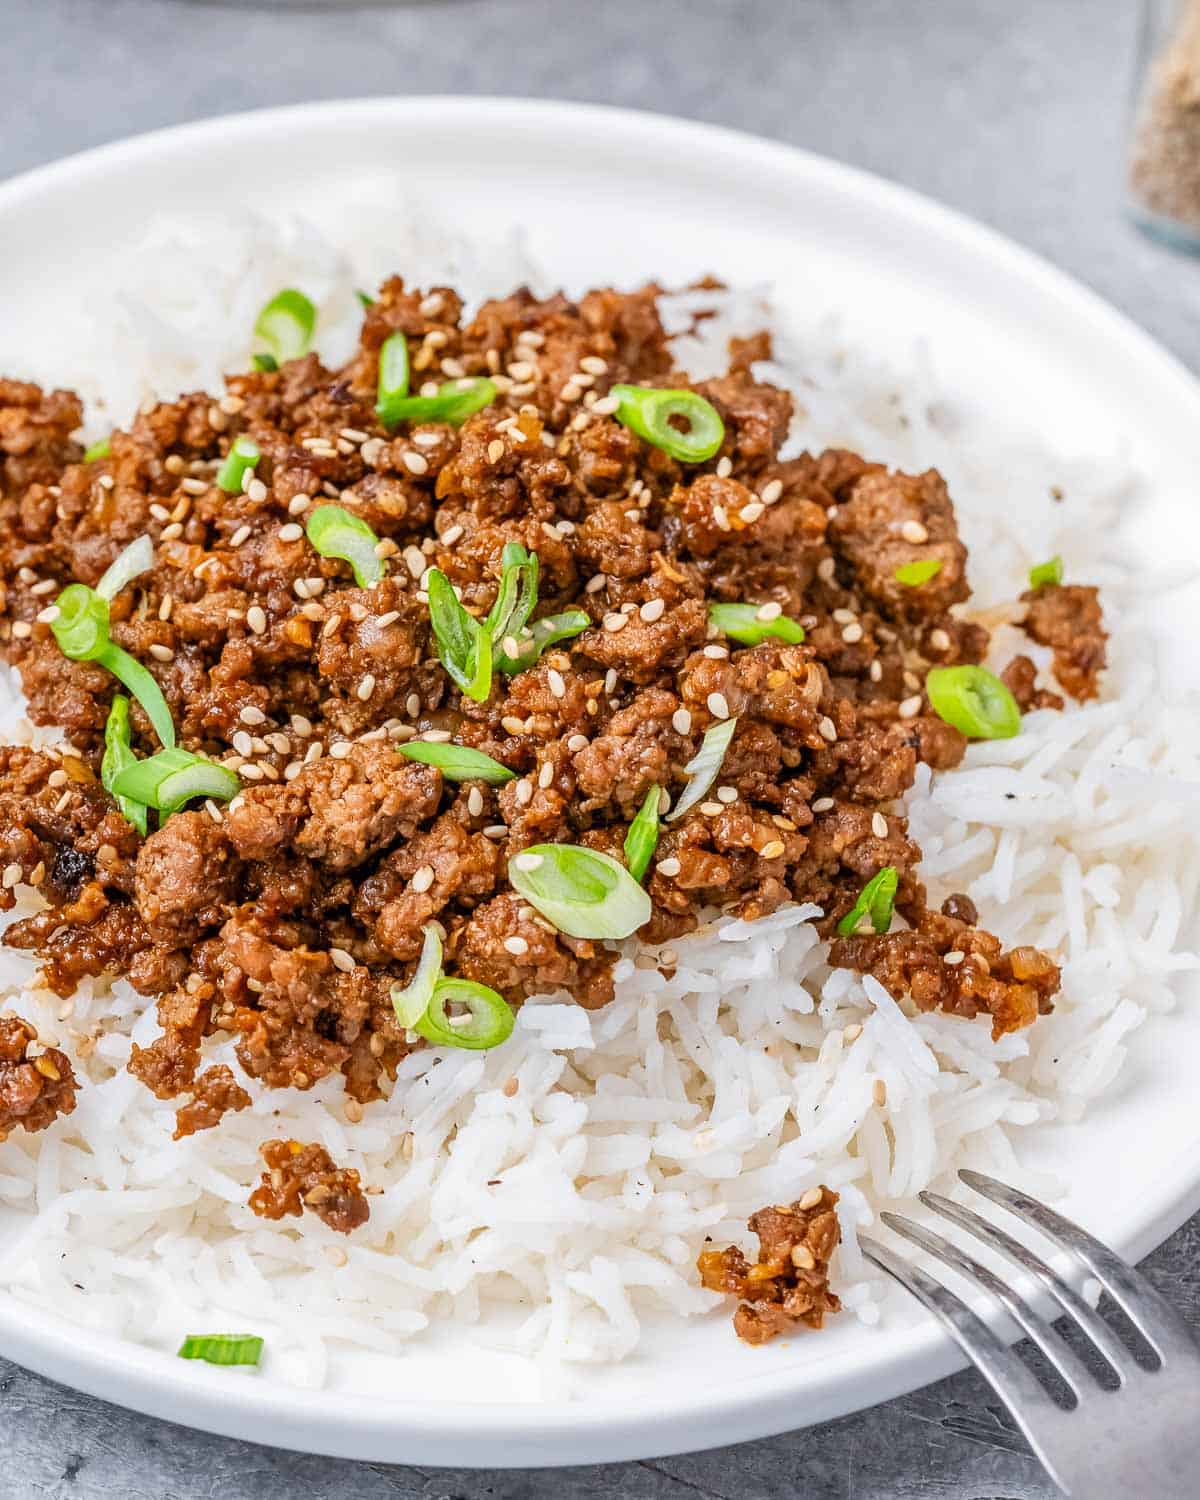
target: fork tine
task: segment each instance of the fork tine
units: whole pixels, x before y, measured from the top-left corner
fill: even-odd
[[[1086,1365],[1043,1318],[987,1267],[949,1240],[900,1215],[885,1212],[879,1217],[890,1228],[989,1292],[1003,1304],[1024,1332],[1037,1346],[1078,1398],[1094,1383]]]
[[[958,1175],[968,1186],[1038,1228],[1058,1248],[1070,1251],[1091,1271],[1133,1324],[1164,1361],[1168,1354],[1198,1360],[1200,1351],[1184,1323],[1148,1279],[1072,1221],[1027,1194],[980,1173],[963,1169]]]
[[[1053,1431],[1052,1420],[1067,1416],[1017,1355],[955,1294],[869,1236],[859,1235],[859,1245],[865,1257],[893,1277],[937,1317],[999,1397],[1051,1476],[1061,1484],[1057,1468],[1034,1429]]]
[[[1066,1314],[1079,1325],[1102,1354],[1122,1385],[1137,1366],[1131,1352],[1099,1314],[1064,1280],[1060,1277],[1034,1252],[980,1215],[962,1205],[935,1193],[926,1191],[919,1194],[920,1201],[930,1209],[955,1223],[1021,1269],[1032,1273],[1053,1296]]]

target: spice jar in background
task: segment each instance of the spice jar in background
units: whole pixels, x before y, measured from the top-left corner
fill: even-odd
[[[1145,0],[1128,181],[1131,209],[1136,220],[1145,230],[1178,246],[1200,254],[1200,0]]]

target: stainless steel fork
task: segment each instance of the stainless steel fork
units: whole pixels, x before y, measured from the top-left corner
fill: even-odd
[[[951,1290],[873,1238],[859,1237],[864,1255],[914,1294],[939,1319],[1001,1399],[1056,1485],[1074,1500],[1195,1500],[1200,1494],[1200,1346],[1181,1319],[1144,1276],[1077,1225],[1025,1193],[977,1172],[963,1171],[958,1175],[966,1185],[1031,1225],[1101,1284],[1153,1351],[1157,1363],[1141,1362],[1108,1322],[1033,1251],[975,1211],[935,1193],[921,1192],[919,1201],[1034,1278],[1059,1306],[1052,1318],[1066,1317],[1108,1367],[1104,1383],[1055,1328],[997,1275],[950,1240],[903,1216],[883,1212],[881,1221],[1000,1302],[1057,1373],[1070,1395],[1051,1393],[1019,1355]]]

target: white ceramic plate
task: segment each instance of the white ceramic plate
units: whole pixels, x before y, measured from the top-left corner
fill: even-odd
[[[524,225],[533,254],[570,288],[656,277],[673,284],[712,270],[735,282],[773,281],[781,309],[841,311],[849,334],[903,366],[923,340],[946,387],[999,406],[1010,420],[1066,453],[1109,452],[1118,438],[1153,493],[1146,534],[1199,553],[1196,478],[1200,471],[1200,389],[1187,372],[1123,317],[1034,257],[930,202],[837,164],[733,133],[659,118],[566,105],[450,98],[327,104],[241,116],[147,136],[68,160],[0,187],[0,344],[36,338],[39,307],[117,259],[150,210],[223,211],[242,192],[264,213],[302,211],[336,243],[346,232],[346,207],[361,174],[385,174],[399,200],[414,197],[474,235]],[[643,1457],[749,1439],[850,1412],[944,1375],[960,1360],[932,1322],[902,1304],[880,1332],[841,1319],[817,1339],[796,1338],[757,1352],[735,1344],[726,1318],[654,1323],[640,1351],[621,1367],[584,1375],[586,1400],[539,1403],[522,1362],[447,1334],[417,1341],[396,1361],[365,1355],[337,1366],[335,1388],[318,1394],[206,1368],[71,1328],[0,1297],[0,1350],[50,1377],[148,1413],[242,1438],[355,1458],[478,1466],[578,1463]],[[1036,1159],[1074,1184],[1064,1208],[1134,1257],[1148,1252],[1200,1206],[1200,1126],[1193,1080],[1200,1075],[1200,1006],[1185,1007],[1139,1032],[1117,1091],[1078,1128],[1040,1132]],[[1191,626],[1196,601],[1180,597],[1178,622]]]

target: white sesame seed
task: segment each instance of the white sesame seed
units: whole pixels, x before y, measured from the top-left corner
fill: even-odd
[[[604,689],[605,693],[611,696],[616,690],[618,679],[615,668],[609,668],[606,672],[604,682]]]
[[[249,525],[242,524],[230,537],[230,546],[235,548],[239,547],[248,539],[251,534],[251,529]]]
[[[427,730],[420,737],[425,743],[446,743],[450,741],[452,737],[451,732],[447,730]]]
[[[761,517],[765,509],[764,505],[758,502],[750,502],[743,506],[738,512],[740,519],[747,523],[752,523]]]
[[[514,934],[505,939],[503,945],[507,952],[515,956],[520,956],[528,953],[528,943],[526,939],[518,934]]]
[[[723,660],[728,658],[729,653],[727,648],[714,644],[703,647],[703,654],[706,658],[714,660]]]
[[[782,613],[782,606],[778,602],[770,601],[763,604],[756,612],[756,619],[763,622],[769,622],[779,618]]]
[[[724,456],[719,461],[716,468],[716,473],[719,478],[728,478],[732,473],[733,466],[732,461],[728,456]]]
[[[593,355],[586,355],[580,359],[579,363],[582,370],[593,375],[605,375],[608,370],[608,364],[603,358]]]
[[[653,623],[662,617],[666,608],[665,601],[660,598],[656,598],[643,603],[640,608],[639,613],[642,620],[648,623]]]
[[[257,726],[266,722],[266,715],[262,710],[252,705],[246,705],[239,711],[239,718],[242,723],[252,726]],[[308,727],[311,733],[311,726]]]
[[[429,469],[429,462],[422,454],[409,450],[403,456],[403,462],[408,471],[417,477],[427,474]]]
[[[815,800],[812,804],[812,811],[815,813],[822,813],[834,809],[835,803],[834,798],[826,796]]]
[[[288,504],[287,510],[289,515],[298,515],[302,513],[311,502],[311,497],[305,493],[301,492],[295,495]]]
[[[149,507],[149,513],[155,519],[161,522],[167,522],[170,518],[170,512],[168,508],[158,503],[152,503]]]
[[[624,628],[628,621],[628,616],[621,613],[609,613],[604,616],[603,626],[606,631],[614,633],[618,632]]]
[[[760,858],[769,860],[778,858],[784,854],[785,848],[783,841],[776,839],[768,842],[758,852]]]
[[[914,695],[902,701],[899,705],[898,712],[900,717],[904,719],[914,718],[919,712],[921,707],[921,695]]]
[[[544,862],[544,856],[535,853],[523,852],[515,856],[513,863],[518,870],[530,872],[540,867]]]
[[[713,817],[718,815],[722,812],[723,808],[720,802],[710,800],[701,803],[699,807],[701,814],[707,817]]]
[[[352,749],[351,742],[342,740],[335,743],[329,748],[329,753],[332,758],[340,760],[348,758]]]
[[[29,592],[36,596],[41,596],[55,591],[59,586],[54,579],[44,579],[33,585]]]
[[[5,889],[11,889],[19,883],[22,873],[20,863],[11,863],[3,870],[2,884]]]
[[[777,478],[768,482],[760,492],[760,498],[764,505],[771,505],[777,502],[783,494],[783,482]]]
[[[294,523],[289,523],[280,528],[278,535],[281,542],[288,543],[300,540],[304,534],[302,527]]]
[[[50,773],[47,779],[49,786],[55,788],[66,785],[69,779],[66,771],[60,768]]]
[[[352,972],[356,967],[356,963],[351,954],[339,947],[329,948],[329,957],[334,966],[342,972]]]
[[[586,748],[590,742],[587,736],[580,733],[576,733],[569,737],[566,742],[566,748],[571,754],[576,754]]]
[[[246,493],[249,500],[254,503],[261,503],[266,500],[268,493],[267,485],[256,477],[247,486]]]
[[[468,793],[467,806],[469,814],[473,817],[477,817],[482,813],[484,804],[482,793],[478,787],[472,787]]]
[[[561,673],[554,669],[549,669],[547,676],[548,682],[551,692],[556,699],[564,699],[566,692],[566,686],[565,681]]]
[[[841,633],[842,640],[848,644],[854,644],[860,642],[863,637],[863,627],[857,621],[845,626]]]
[[[669,857],[659,861],[656,866],[656,871],[666,877],[672,877],[678,874],[681,868],[681,863],[679,859],[674,857]]]
[[[36,617],[37,623],[51,624],[60,617],[60,607],[56,605],[50,605],[39,612]]]
[[[833,579],[836,568],[835,560],[830,556],[821,560],[816,569],[818,578],[825,582],[829,582]]]
[[[524,733],[524,720],[517,716],[513,715],[506,715],[501,718],[501,726],[509,735],[519,735]]]
[[[872,682],[878,683],[882,680],[883,672],[883,667],[881,662],[877,660],[873,660],[870,665],[869,670],[869,677]]]
[[[60,813],[69,805],[72,793],[68,790],[63,792],[55,804],[54,809],[55,813]]]
[[[889,826],[886,817],[879,812],[875,812],[872,817],[872,832],[878,838],[883,839],[888,837],[889,831]]]
[[[672,714],[672,726],[678,734],[689,734],[692,724],[692,716],[689,710],[681,707]]]
[[[917,520],[905,520],[900,529],[901,536],[904,540],[913,544],[922,544],[928,541],[928,532],[926,527]]]
[[[613,415],[619,408],[619,399],[614,395],[609,395],[595,400],[590,409],[594,413],[602,416]]]
[[[819,732],[823,738],[830,742],[836,741],[837,737],[837,733],[836,728],[833,722],[828,716],[823,716],[819,722],[818,727]]]
[[[558,395],[563,403],[570,404],[579,401],[582,394],[582,387],[573,379],[564,384]]]
[[[418,893],[422,893],[428,890],[434,882],[435,874],[433,867],[427,864],[419,867],[412,876],[411,885],[412,890]]]
[[[269,626],[265,613],[259,605],[253,605],[246,611],[246,623],[254,634],[264,634]]]
[[[731,804],[737,801],[738,795],[736,788],[726,785],[718,787],[716,795],[718,800],[724,804]]]
[[[942,628],[938,627],[931,631],[929,639],[931,645],[935,650],[944,651],[951,649],[952,641],[948,632]]]
[[[151,655],[157,660],[163,662],[167,662],[172,660],[174,656],[173,650],[168,646],[158,643],[150,644],[149,650]]]
[[[174,522],[162,529],[160,536],[160,541],[173,541],[182,535],[183,531],[182,523]]]
[[[552,762],[546,761],[539,770],[538,779],[538,787],[544,790],[549,788],[553,782],[554,778],[554,767]]]
[[[32,633],[32,626],[29,622],[21,621],[16,621],[12,627],[12,634],[14,638],[21,639],[28,638]]]
[[[706,701],[709,712],[718,719],[725,720],[729,718],[730,714],[729,706],[724,694],[717,692],[709,693]]]
[[[832,613],[832,618],[835,622],[843,625],[855,622],[857,617],[853,611],[843,608],[837,608]]]
[[[962,963],[965,957],[965,953],[960,950],[952,950],[943,955],[943,963],[949,966],[956,966]]]
[[[376,682],[374,674],[367,673],[362,679],[356,689],[356,697],[363,702],[367,702],[375,690]]]
[[[451,546],[455,544],[464,534],[464,527],[457,524],[447,529],[441,538],[444,545]]]
[[[534,790],[532,785],[528,780],[523,778],[517,782],[514,791],[515,797],[518,805],[527,806],[532,801]]]
[[[442,441],[440,432],[418,432],[411,435],[411,440],[414,445],[423,448],[434,448]]]

